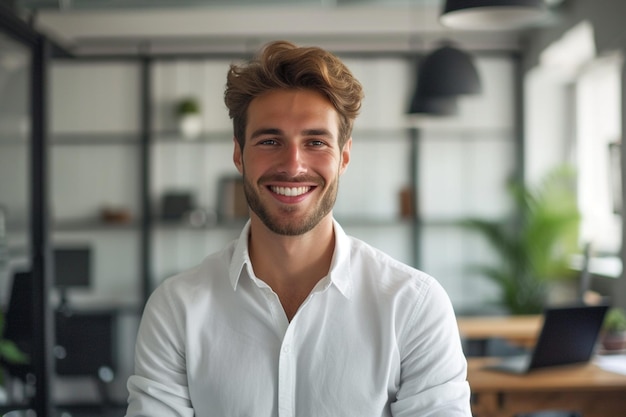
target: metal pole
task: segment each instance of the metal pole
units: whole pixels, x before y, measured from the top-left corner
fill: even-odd
[[[152,210],[150,202],[150,184],[151,170],[150,157],[151,135],[151,121],[152,117],[151,106],[151,69],[152,59],[146,56],[142,58],[140,62],[141,68],[141,82],[140,86],[141,108],[141,128],[140,151],[140,185],[141,205],[140,246],[141,292],[143,304],[146,302],[152,290],[150,264],[151,266]]]
[[[417,268],[421,268],[422,256],[421,257],[422,247],[422,227],[423,223],[420,219],[419,210],[419,169],[420,147],[420,130],[416,127],[409,128],[410,136],[410,159],[409,163],[410,171],[410,188],[412,192],[412,202],[413,212],[411,216],[412,230],[412,240],[414,243],[413,266]]]
[[[31,262],[33,285],[34,322],[33,327],[33,352],[32,363],[36,379],[35,384],[36,393],[32,405],[37,417],[53,417],[53,410],[51,395],[51,385],[53,370],[54,316],[48,296],[51,288],[51,261],[49,239],[49,230],[48,189],[47,185],[48,171],[48,119],[46,111],[48,87],[47,77],[49,60],[51,55],[51,46],[45,37],[37,36],[32,55],[31,92],[31,130],[32,134],[31,155],[31,234],[32,258]]]

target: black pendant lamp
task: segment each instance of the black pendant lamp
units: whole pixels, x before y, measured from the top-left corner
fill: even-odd
[[[409,107],[408,114],[421,114],[433,116],[450,116],[458,114],[457,96],[427,97],[423,96],[417,91],[413,96]]]
[[[446,97],[471,94],[477,94],[481,92],[481,85],[479,77],[471,55],[447,43],[441,47],[428,54],[421,63],[418,75],[417,89],[419,94],[425,97]]]
[[[417,73],[416,86],[409,110],[409,114],[424,113],[436,115],[449,115],[456,114],[457,110],[456,98],[460,95],[479,94],[482,90],[480,80],[471,55],[446,42],[443,46],[428,54],[422,61]]]
[[[443,25],[453,28],[460,29],[487,30],[500,30],[515,29],[537,20],[544,16],[547,8],[544,0],[446,0],[440,20]]]

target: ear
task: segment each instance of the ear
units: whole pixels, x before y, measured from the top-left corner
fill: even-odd
[[[239,172],[239,173],[243,174],[243,161],[242,150],[240,145],[237,139],[234,136],[233,140],[234,144],[233,157],[233,161],[235,165]]]
[[[341,175],[346,170],[350,160],[350,154],[352,142],[352,138],[350,137],[345,143],[341,151],[341,157],[339,174]]]

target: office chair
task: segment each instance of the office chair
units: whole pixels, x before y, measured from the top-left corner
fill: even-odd
[[[554,410],[543,410],[541,411],[535,411],[533,412],[516,414],[514,417],[583,417],[580,413],[574,411]]]

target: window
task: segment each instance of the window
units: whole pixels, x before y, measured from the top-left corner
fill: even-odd
[[[621,96],[622,92],[621,79],[623,59],[619,53],[598,55],[595,46],[593,27],[589,22],[583,21],[571,29],[542,52],[539,65],[527,74],[525,87],[526,101],[526,142],[525,169],[526,181],[532,183],[538,180],[554,166],[565,163],[576,165],[578,176],[578,198],[582,219],[580,232],[581,248],[590,243],[594,255],[617,255],[621,246],[621,216],[615,213],[615,203],[613,185],[615,178],[610,156],[610,145],[621,142]]]
[[[584,241],[590,242],[595,251],[617,254],[621,245],[621,217],[615,213],[612,183],[615,179],[612,175],[610,153],[610,145],[621,141],[621,82],[622,60],[618,55],[594,60],[584,67],[576,81],[576,97],[577,109],[576,114],[577,162],[579,173],[579,203],[582,216],[581,237]]]

